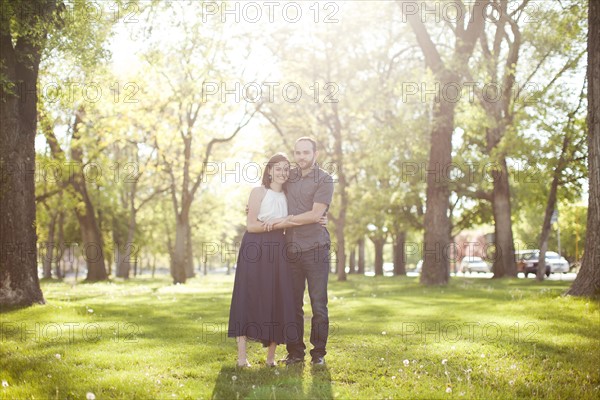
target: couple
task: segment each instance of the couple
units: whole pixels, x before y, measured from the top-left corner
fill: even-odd
[[[235,337],[238,343],[238,367],[249,367],[246,351],[246,338],[259,341],[268,348],[266,364],[275,367],[275,351],[278,344],[286,344],[288,355],[283,361],[286,365],[303,363],[305,355],[303,297],[307,283],[313,313],[310,340],[314,348],[310,352],[313,364],[323,365],[329,326],[327,303],[327,285],[329,269],[329,254],[330,240],[325,216],[333,196],[333,181],[331,176],[316,164],[317,144],[311,137],[300,137],[294,145],[294,157],[297,167],[290,169],[290,160],[281,152],[271,157],[263,174],[262,186],[253,189],[248,201],[247,227],[239,251],[230,311],[228,337]]]

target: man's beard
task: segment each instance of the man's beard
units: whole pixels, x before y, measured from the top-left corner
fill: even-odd
[[[316,157],[314,157],[309,161],[307,162],[307,166],[304,168],[301,167],[302,170],[309,170],[314,166],[316,159]]]

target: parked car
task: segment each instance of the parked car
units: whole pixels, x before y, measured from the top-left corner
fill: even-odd
[[[481,257],[473,256],[466,256],[461,260],[460,265],[460,270],[464,273],[468,272],[470,273],[475,272],[482,273],[491,272],[490,267]]]
[[[552,273],[567,273],[570,271],[570,267],[569,263],[565,258],[560,256],[558,253],[551,251],[547,251],[545,255],[546,263],[550,265]]]
[[[539,261],[540,250],[536,249],[531,250],[525,250],[516,252],[517,267],[519,272],[523,272],[526,278],[530,273],[537,274],[537,268]],[[552,273],[568,273],[570,268],[568,261],[555,252],[551,251],[547,251],[545,255],[545,275],[548,277]]]

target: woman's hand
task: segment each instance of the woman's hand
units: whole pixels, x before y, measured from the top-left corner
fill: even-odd
[[[273,230],[275,225],[277,224],[285,221],[287,217],[285,218],[274,218],[263,222],[263,227],[265,231],[269,232]]]

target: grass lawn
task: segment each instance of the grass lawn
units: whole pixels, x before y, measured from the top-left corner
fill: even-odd
[[[447,287],[421,287],[415,277],[349,277],[349,282],[339,283],[330,276],[329,307],[331,327],[326,367],[297,366],[268,368],[264,366],[265,352],[259,343],[249,344],[249,360],[254,366],[247,370],[235,370],[236,341],[226,338],[229,307],[233,276],[200,276],[183,285],[171,286],[168,278],[138,278],[134,280],[92,284],[59,282],[42,282],[47,305],[1,313],[0,370],[0,399],[87,399],[171,399],[221,398],[225,399],[346,398],[469,398],[484,399],[501,398],[600,399],[600,318],[598,302],[560,296],[571,282],[523,280],[497,281],[456,277]],[[278,358],[285,357],[285,348],[278,347]],[[307,322],[310,318],[310,307],[305,306]]]

